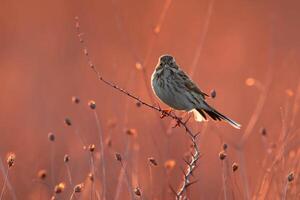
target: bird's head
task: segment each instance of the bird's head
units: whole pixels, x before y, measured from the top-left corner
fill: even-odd
[[[174,57],[173,57],[170,55],[167,54],[165,55],[160,56],[158,61],[157,70],[159,69],[168,68],[173,68],[178,69],[178,67],[175,61]]]

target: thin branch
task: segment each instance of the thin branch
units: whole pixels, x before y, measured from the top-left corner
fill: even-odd
[[[189,129],[187,125],[187,121],[183,122],[181,118],[176,116],[175,114],[166,112],[162,109],[159,107],[154,106],[142,100],[138,97],[132,94],[124,89],[113,83],[103,78],[100,73],[96,68],[89,56],[89,54],[87,48],[83,46],[83,51],[88,61],[89,66],[96,75],[98,80],[133,99],[140,103],[140,104],[145,106],[162,114],[162,116],[171,118],[172,119],[176,121],[176,127],[178,126],[182,126],[190,139],[192,143],[193,151],[191,155],[191,159],[189,163],[186,168],[184,175],[183,182],[182,184],[176,193],[176,198],[178,199],[182,199],[186,196],[184,194],[186,190],[192,183],[190,180],[191,177],[193,172],[197,166],[197,161],[198,161],[200,157],[200,153],[198,145],[196,141],[198,134],[193,134],[193,132]],[[75,26],[77,31],[77,35],[81,44],[85,43],[82,37],[82,33],[80,31],[80,26],[78,16],[74,19],[76,20],[76,24]]]

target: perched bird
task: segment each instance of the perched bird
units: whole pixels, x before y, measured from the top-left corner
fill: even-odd
[[[174,58],[170,55],[162,55],[159,59],[158,63],[152,75],[151,81],[151,85],[154,92],[159,99],[166,104],[172,108],[176,110],[193,111],[196,121],[200,121],[207,120],[206,114],[210,116],[214,120],[222,121],[222,120],[227,122],[235,128],[240,129],[241,125],[231,119],[220,113],[212,107],[206,103],[205,98],[208,95],[200,90],[198,87],[185,73],[176,63]]]

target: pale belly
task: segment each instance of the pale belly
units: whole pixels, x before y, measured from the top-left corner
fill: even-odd
[[[152,88],[157,97],[163,102],[172,108],[178,110],[182,110],[189,111],[195,108],[196,107],[194,103],[192,102],[194,101],[192,96],[186,92],[180,92],[172,90],[168,87],[165,86],[163,87],[162,83],[155,78],[153,78],[152,81]]]

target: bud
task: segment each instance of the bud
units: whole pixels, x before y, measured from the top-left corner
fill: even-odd
[[[141,196],[141,192],[139,188],[137,186],[134,190],[135,195],[140,196]]]
[[[67,126],[71,126],[72,124],[71,120],[69,118],[65,118],[65,120],[64,121]]]
[[[121,162],[122,160],[121,154],[117,153],[115,155],[116,160]]]
[[[158,164],[156,160],[154,159],[156,158],[151,157],[149,158],[148,159],[148,160],[150,163],[151,164],[154,166],[157,166]]]
[[[227,156],[227,154],[223,151],[222,150],[219,154],[219,156],[220,160],[224,160]]]
[[[64,157],[64,161],[65,163],[69,162],[70,158],[68,154],[65,154]]]
[[[37,175],[39,179],[43,180],[47,177],[47,173],[46,170],[42,169],[43,170],[39,170]]]
[[[90,144],[88,147],[88,148],[90,152],[94,152],[95,148],[95,145],[94,144]]]
[[[48,137],[49,141],[53,141],[51,142],[55,141],[55,137],[54,133],[50,132],[49,134],[48,132]]]
[[[294,172],[290,172],[288,175],[287,180],[288,178],[288,182],[292,182],[294,179]]]
[[[8,168],[11,168],[15,163],[16,155],[13,153],[8,153],[7,156],[7,162]]]
[[[89,107],[93,110],[96,109],[96,105],[95,101],[91,100],[88,102]]]
[[[84,187],[84,183],[80,183],[80,184],[75,185],[74,190],[75,193],[79,193],[82,192],[82,191]]]
[[[210,95],[213,99],[214,98],[216,97],[216,92],[213,88],[213,90],[211,90]]]
[[[232,171],[234,172],[238,170],[238,164],[234,162],[232,165]]]
[[[62,193],[64,191],[65,187],[65,183],[62,182],[60,183],[59,184],[55,186],[54,191],[56,194]]]
[[[76,104],[79,104],[80,103],[80,99],[78,97],[74,96],[72,98],[72,102]]]

